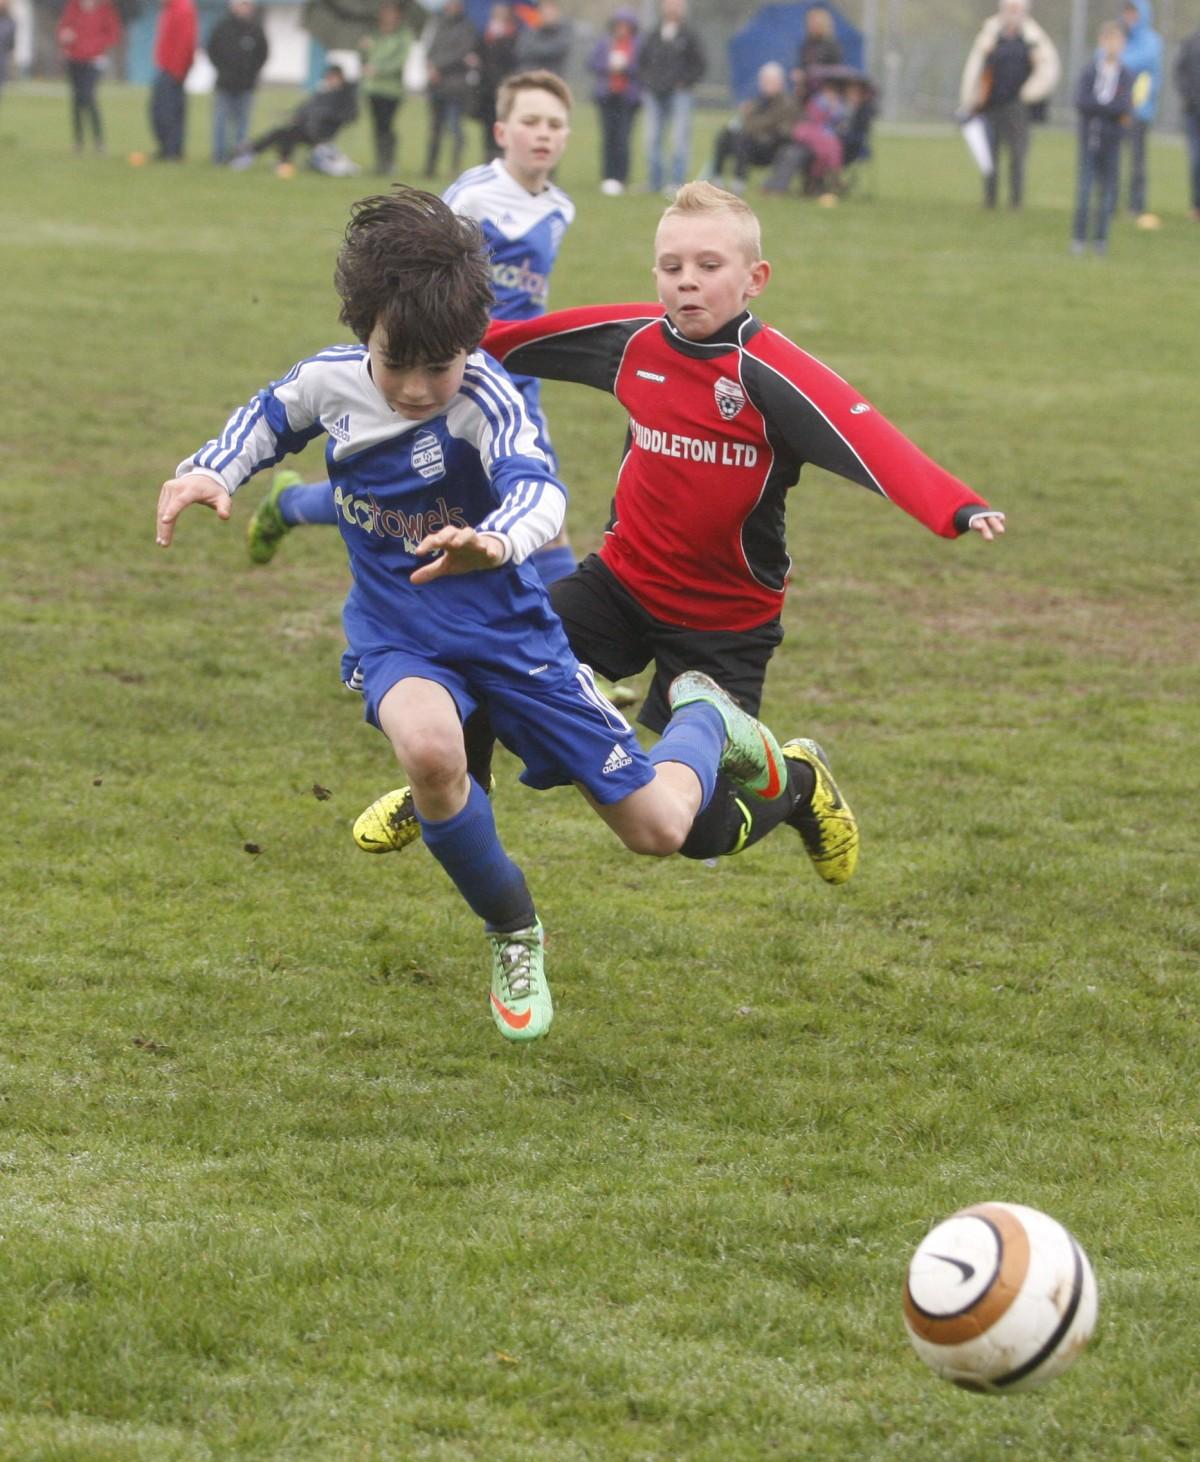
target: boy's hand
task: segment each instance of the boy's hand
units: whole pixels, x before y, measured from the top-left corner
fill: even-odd
[[[494,568],[505,559],[505,543],[497,534],[477,532],[474,528],[456,528],[448,527],[426,536],[417,546],[416,553],[421,556],[441,551],[435,561],[414,571],[410,577],[411,584],[420,585],[444,576]]]
[[[969,523],[969,529],[978,533],[987,541],[993,541],[997,536],[1001,536],[1006,532],[1004,514],[981,513],[972,517]]]
[[[156,525],[156,544],[166,548],[172,541],[175,522],[182,511],[191,504],[199,502],[214,509],[222,520],[228,520],[231,512],[231,499],[227,490],[211,477],[201,473],[188,473],[181,477],[168,480],[162,486],[158,501]]]

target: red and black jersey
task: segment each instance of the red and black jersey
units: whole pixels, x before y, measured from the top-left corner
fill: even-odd
[[[965,530],[970,514],[988,507],[984,500],[926,456],[839,376],[747,312],[709,340],[690,342],[675,330],[658,304],[571,308],[526,321],[492,323],[483,346],[512,372],[584,383],[613,393],[629,414],[630,426],[601,558],[651,615],[673,624],[703,629],[743,631],[779,615],[791,564],[786,548],[785,497],[806,461],[843,476],[893,501],[935,532],[950,538]]]

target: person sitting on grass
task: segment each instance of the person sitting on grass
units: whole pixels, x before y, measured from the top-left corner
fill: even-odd
[[[647,756],[625,718],[596,691],[590,672],[573,655],[528,555],[562,523],[566,491],[550,470],[522,401],[505,373],[478,349],[492,306],[489,259],[480,230],[430,193],[401,187],[355,203],[334,272],[342,316],[361,344],[331,346],[301,361],[234,413],[220,434],[184,460],[159,491],[156,542],[170,546],[180,513],[198,502],[229,518],[233,493],[255,473],[327,433],[326,454],[353,578],[343,617],[355,687],[363,694],[366,719],[385,734],[410,777],[414,808],[425,843],[484,926],[492,953],[491,1009],[502,1035],[522,1041],[546,1034],[554,1012],[544,969],[542,928],[522,872],[501,847],[488,796],[467,770],[461,722],[478,706],[486,706],[498,733],[525,763],[524,781],[540,789],[574,782],[607,826],[634,852],[663,857],[678,850],[723,769],[750,803],[782,798],[788,765],[769,730],[742,710],[705,674],[683,673],[670,687],[671,715],[661,740]]]
[[[653,265],[660,303],[590,306],[550,313],[532,321],[493,323],[484,347],[511,370],[589,385],[615,395],[630,420],[603,547],[550,587],[550,599],[578,658],[609,679],[621,680],[654,663],[654,677],[638,719],[655,732],[669,724],[671,680],[685,668],[712,675],[751,715],[759,713],[768,663],[783,637],[781,616],[792,565],[787,549],[786,502],[805,462],[833,472],[900,506],[935,533],[950,538],[972,531],[988,542],[1004,532],[1004,515],[912,444],[846,381],[755,316],[749,309],[771,278],[757,217],[744,200],[705,181],[681,188],[657,225]],[[786,795],[769,803],[747,799],[724,777],[680,848],[686,857],[705,859],[741,852],[784,820],[798,832],[816,872],[826,883],[844,884],[856,871],[859,831],[819,744],[803,738],[783,745],[790,773]],[[355,842],[368,853],[399,850],[419,836],[409,789],[402,786],[375,800],[354,824]],[[465,727],[472,774],[484,787],[490,783],[491,734],[481,714]],[[810,580],[844,550],[809,540],[808,563],[796,572]],[[806,654],[819,654],[821,626],[813,625]]]
[[[327,148],[341,129],[355,120],[358,114],[357,89],[347,78],[342,66],[331,64],[326,68],[317,90],[298,106],[286,122],[248,142],[234,155],[229,164],[233,170],[243,170],[252,166],[257,156],[274,147],[280,159],[275,170],[279,176],[290,177],[294,174],[292,155],[298,147]]]

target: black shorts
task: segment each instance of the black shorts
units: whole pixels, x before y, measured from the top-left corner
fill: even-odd
[[[671,717],[667,693],[671,681],[685,670],[700,670],[716,681],[745,709],[755,715],[760,708],[767,665],[784,632],[778,617],[746,631],[710,631],[673,625],[652,617],[594,553],[583,560],[574,572],[555,581],[548,590],[552,604],[562,621],[576,658],[614,682],[638,673],[653,660],[656,673],[637,719],[653,731],[661,732]]]

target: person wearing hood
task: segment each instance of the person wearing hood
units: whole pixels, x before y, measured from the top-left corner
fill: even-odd
[[[1001,0],[999,11],[984,22],[973,43],[964,68],[960,88],[960,116],[984,116],[994,166],[984,179],[984,206],[994,208],[997,202],[1000,149],[1007,149],[1009,156],[1009,195],[1012,208],[1019,208],[1023,201],[1025,165],[1028,150],[1030,109],[1048,100],[1062,73],[1058,52],[1047,33],[1029,16],[1027,0]]]
[[[601,191],[608,196],[617,196],[625,192],[630,168],[630,139],[641,97],[638,75],[639,36],[637,15],[631,8],[619,8],[612,14],[604,34],[596,42],[589,57],[588,68],[593,77],[593,96],[599,116],[602,142],[602,174]]]
[[[1161,35],[1152,27],[1153,14],[1150,0],[1126,0],[1120,19],[1127,36],[1121,62],[1133,75],[1133,112],[1127,131],[1131,171],[1127,207],[1142,227],[1155,227],[1159,220],[1147,211],[1147,137],[1156,117],[1163,72],[1163,43]]]

